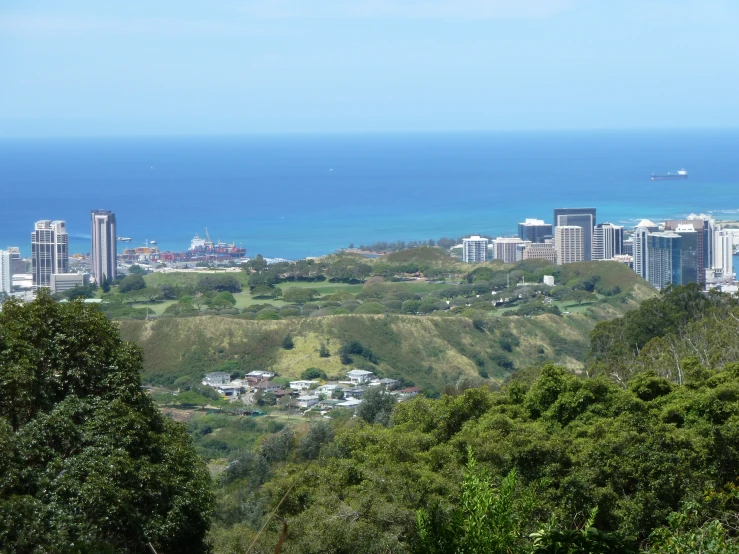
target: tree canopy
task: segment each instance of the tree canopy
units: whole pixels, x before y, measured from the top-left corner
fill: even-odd
[[[97,309],[78,302],[59,304],[42,291],[34,302],[23,304],[13,301],[6,303],[0,316],[0,545],[13,552],[68,551],[72,544],[81,551],[121,552],[144,551],[149,543],[162,552],[206,552],[204,538],[209,526],[211,499],[208,475],[182,426],[163,417],[140,386],[141,352],[136,346],[121,341],[116,328]]]

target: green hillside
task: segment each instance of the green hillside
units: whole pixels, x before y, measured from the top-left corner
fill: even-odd
[[[501,380],[515,369],[552,361],[578,371],[583,367],[589,343],[588,336],[597,322],[612,319],[637,306],[640,300],[654,296],[654,291],[623,264],[589,263],[557,268],[559,287],[596,276],[602,290],[618,287],[621,291],[611,297],[592,292],[590,301],[582,302],[554,297],[548,306],[557,306],[561,314],[516,315],[519,303],[509,307],[493,309],[490,301],[471,298],[454,309],[421,315],[407,315],[402,313],[325,315],[267,320],[255,320],[239,316],[203,315],[195,317],[165,317],[153,320],[124,320],[119,323],[122,337],[143,346],[145,357],[145,381],[169,386],[182,376],[196,377],[213,370],[236,372],[271,369],[283,377],[296,378],[307,368],[320,368],[330,377],[338,377],[353,367],[368,369],[379,375],[401,379],[406,383],[422,387],[430,393],[439,393],[448,385],[455,385],[461,378]],[[342,365],[338,354],[342,344],[358,342],[365,353],[351,356],[351,363]],[[371,283],[361,287],[350,285],[362,302],[378,305],[372,297],[379,284]],[[456,286],[439,285],[421,294],[433,299]],[[384,286],[402,289],[413,287],[420,291],[422,283],[397,283]],[[282,343],[287,334],[293,336],[293,349],[284,349]],[[332,355],[322,358],[318,352],[323,342]],[[523,305],[543,301],[538,296]]]

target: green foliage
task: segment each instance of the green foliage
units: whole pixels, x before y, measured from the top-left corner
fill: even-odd
[[[311,288],[288,288],[283,292],[282,299],[286,302],[293,303],[301,305],[310,302],[318,296],[318,291]]]
[[[211,498],[208,476],[182,426],[164,419],[140,387],[141,353],[137,347],[120,341],[117,330],[98,310],[80,303],[58,304],[42,292],[34,302],[23,305],[12,301],[5,304],[0,319],[0,462],[0,542],[9,552],[66,551],[72,543],[84,551],[144,551],[149,543],[162,551],[205,552],[204,536],[208,528]]]
[[[238,277],[232,274],[215,274],[211,275],[201,275],[198,279],[196,287],[196,290],[202,293],[211,291],[236,293],[242,291],[241,283]]]
[[[121,293],[125,293],[137,290],[143,289],[146,287],[146,283],[141,275],[134,274],[130,274],[123,278],[119,285],[119,290]]]
[[[295,345],[294,342],[292,335],[288,332],[283,339],[281,344],[283,349],[288,350],[289,350],[293,349]]]
[[[326,372],[318,368],[312,367],[305,370],[301,373],[301,379],[306,380],[327,379]]]
[[[503,479],[499,490],[493,489],[489,472],[479,466],[469,450],[467,466],[462,484],[462,492],[459,504],[448,514],[443,514],[437,507],[430,513],[423,509],[418,510],[417,515],[419,551],[424,553],[487,554],[505,554],[512,551],[521,538],[521,524],[526,515],[515,512],[514,497],[517,484],[517,476],[514,469]]]
[[[368,423],[375,423],[387,426],[391,423],[391,418],[393,409],[397,401],[395,396],[380,389],[380,387],[369,387],[364,393],[362,397],[362,402],[357,406],[356,415]]]

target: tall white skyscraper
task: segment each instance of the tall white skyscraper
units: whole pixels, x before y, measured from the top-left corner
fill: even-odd
[[[555,247],[558,265],[584,261],[584,231],[581,226],[556,226],[554,230],[555,242]]]
[[[116,278],[117,258],[116,227],[115,215],[112,211],[102,210],[92,210],[91,215],[91,273],[96,283],[100,284],[104,278],[112,280]]]
[[[44,287],[49,289],[51,285],[51,274],[68,273],[68,237],[65,221],[58,221],[43,220],[37,222],[31,236],[33,285],[34,290]]]
[[[463,239],[463,262],[470,263],[483,262],[487,260],[487,253],[488,239],[478,236],[473,236]]]
[[[724,276],[734,273],[733,266],[733,233],[722,230],[715,231],[713,243],[713,269],[722,269]]]
[[[11,252],[7,250],[0,250],[0,293],[4,293],[9,295],[12,291]]]
[[[593,231],[593,245],[592,260],[611,260],[614,256],[623,254],[623,227],[614,225],[610,223],[597,224]]]

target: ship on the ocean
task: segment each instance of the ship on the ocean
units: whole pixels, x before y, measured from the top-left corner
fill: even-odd
[[[688,173],[686,169],[681,169],[676,172],[669,172],[666,174],[651,174],[651,180],[667,180],[688,179]]]

